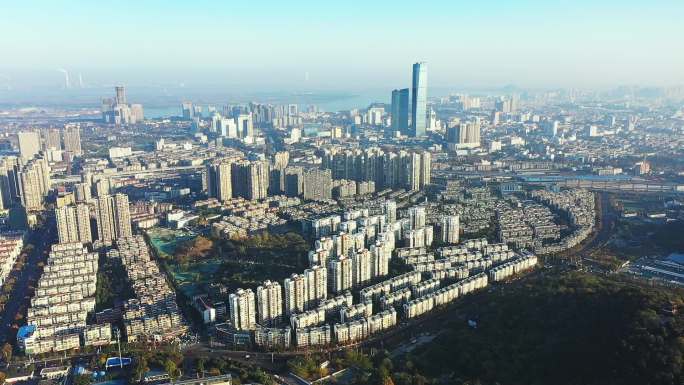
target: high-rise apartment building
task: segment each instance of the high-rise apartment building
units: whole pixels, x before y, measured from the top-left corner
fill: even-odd
[[[417,137],[425,136],[427,124],[427,63],[423,62],[413,64],[412,91],[412,136]]]
[[[285,310],[285,314],[289,316],[293,314],[302,312],[306,309],[308,302],[308,289],[306,277],[302,274],[293,274],[284,280]]]
[[[0,158],[0,188],[4,207],[9,208],[15,203],[20,201],[19,184],[18,173],[21,167],[20,158],[13,156],[9,156]]]
[[[36,158],[29,161],[25,165],[16,164],[12,173],[14,180],[15,191],[22,205],[28,210],[37,210],[42,208],[43,202],[49,191],[51,186],[50,175],[50,169],[45,158]]]
[[[417,156],[410,152],[402,150],[398,151],[384,151],[378,148],[372,148],[347,150],[333,149],[325,149],[322,158],[322,167],[331,171],[333,179],[338,180],[342,179],[360,182],[373,181],[376,189],[391,188],[404,188],[416,190],[422,188],[430,182],[431,155],[426,151],[419,152]]]
[[[285,194],[289,197],[297,197],[302,195],[304,190],[304,173],[302,167],[287,167],[285,171]]]
[[[280,284],[274,281],[270,281],[266,280],[262,285],[258,287],[256,292],[257,304],[257,321],[261,326],[270,327],[275,327],[282,321],[283,313],[282,292]]]
[[[254,133],[252,115],[251,113],[247,114],[242,114],[238,115],[235,119],[237,127],[237,131],[240,138],[253,137]]]
[[[5,162],[0,162],[0,210],[6,209],[12,206],[12,200],[10,192],[10,184],[8,171],[4,163]]]
[[[59,243],[71,243],[75,242],[84,243],[88,243],[92,242],[92,238],[90,222],[90,210],[88,204],[78,204],[60,207],[55,209],[55,214],[58,233]]]
[[[107,195],[102,196],[97,199],[96,208],[97,213],[96,218],[98,237],[99,240],[107,242],[126,237],[132,236],[132,232],[128,196],[124,194],[117,194],[113,196]]]
[[[386,217],[386,221],[390,224],[396,221],[397,219],[397,206],[396,201],[390,200],[388,200],[384,202],[383,207],[383,213]]]
[[[353,267],[351,258],[345,256],[341,256],[338,258],[328,262],[328,281],[330,292],[337,294],[350,289],[353,285]]]
[[[26,132],[19,132],[17,133],[19,149],[21,158],[25,160],[30,160],[40,152],[41,146],[40,133],[36,131],[28,131]]]
[[[362,249],[357,252],[352,254],[352,276],[353,286],[358,287],[363,285],[367,283],[371,280],[372,262],[372,257],[370,251],[366,249]]]
[[[254,330],[256,326],[255,296],[253,291],[250,289],[238,289],[235,293],[231,293],[229,297],[230,319],[233,327],[237,330]]]
[[[409,209],[409,226],[411,230],[419,229],[425,227],[426,223],[426,210],[425,206],[414,206]]]
[[[404,89],[396,89],[392,91],[391,104],[391,127],[393,133],[398,131],[405,135],[409,134],[409,88]]]
[[[411,153],[409,156],[409,160],[406,165],[407,168],[408,184],[407,186],[409,190],[413,190],[416,191],[420,189],[421,175],[422,168],[421,167],[421,155],[418,153]]]
[[[274,156],[274,160],[273,164],[274,168],[283,169],[287,167],[289,162],[289,152],[285,151],[278,151]]]
[[[47,150],[62,150],[61,139],[61,135],[59,129],[49,129],[44,132],[45,134],[45,144],[44,148]]]
[[[387,275],[389,272],[389,262],[391,258],[392,251],[392,247],[386,242],[378,241],[375,245],[371,245],[370,251],[371,255],[371,277],[374,278]]]
[[[231,175],[233,192],[233,196],[239,196],[251,200],[265,199],[268,195],[268,189],[270,180],[269,163],[267,160],[261,160],[259,161],[244,161],[232,163],[231,170]]]
[[[458,215],[448,215],[442,217],[441,222],[441,238],[442,242],[449,244],[457,244],[459,241],[459,234],[460,230],[459,217]]]
[[[479,147],[480,145],[481,128],[479,120],[474,120],[476,121],[465,123],[460,123],[458,126],[458,148],[472,148]]]
[[[76,202],[87,202],[92,199],[91,188],[91,184],[84,182],[74,184],[74,193]]]
[[[427,151],[423,151],[421,154],[421,161],[420,165],[421,171],[420,170],[419,188],[423,188],[431,183],[431,153]]]
[[[231,170],[231,163],[224,161],[218,163],[208,164],[206,173],[207,191],[208,195],[217,199],[222,202],[230,200],[233,196]]]
[[[304,172],[303,194],[305,199],[314,200],[327,200],[332,199],[332,175],[330,170],[310,169]]]
[[[327,298],[327,270],[324,266],[316,265],[304,271],[304,273],[307,283],[307,288],[308,292],[307,299],[307,303],[306,307],[310,309],[318,305],[319,303]]]
[[[82,155],[81,141],[80,134],[80,129],[76,125],[71,127],[66,127],[63,132],[64,142],[64,150],[69,153],[73,154],[74,156],[78,156]]]

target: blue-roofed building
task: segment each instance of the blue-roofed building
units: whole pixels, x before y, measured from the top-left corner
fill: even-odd
[[[676,253],[672,253],[666,258],[670,261],[677,263],[681,265],[684,265],[684,254]]]
[[[20,349],[26,353],[30,353],[31,352],[36,339],[36,334],[35,336],[36,329],[36,325],[29,324],[19,328],[17,334],[17,345]]]
[[[131,358],[123,357],[109,357],[111,358],[107,358],[105,367],[107,368],[105,369],[114,368],[118,368],[124,366],[130,365],[132,361],[132,359]]]

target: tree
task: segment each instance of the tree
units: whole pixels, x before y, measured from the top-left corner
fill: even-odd
[[[167,373],[171,379],[175,379],[178,375],[178,369],[176,363],[170,359],[167,359],[164,364],[164,367]]]
[[[89,385],[91,382],[91,376],[90,376],[86,374],[82,374],[74,377],[73,385]]]
[[[5,362],[9,362],[11,360],[13,351],[12,345],[8,344],[10,343],[5,343],[2,347],[0,351]]]
[[[6,380],[7,376],[6,373],[2,372],[0,372],[0,385],[4,384]]]
[[[138,382],[142,381],[142,378],[145,373],[149,370],[147,364],[147,360],[142,355],[135,360],[136,364],[134,369],[132,373],[131,372],[132,377],[132,381],[130,382]]]
[[[204,358],[199,358],[197,362],[197,372],[201,374],[202,377],[204,377],[205,367],[205,362]]]

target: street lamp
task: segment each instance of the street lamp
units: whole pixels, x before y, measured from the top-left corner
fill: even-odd
[[[122,358],[120,343],[120,330],[116,327],[113,328],[114,332],[117,342],[118,352],[118,356],[119,360],[120,368],[123,369],[123,365]]]

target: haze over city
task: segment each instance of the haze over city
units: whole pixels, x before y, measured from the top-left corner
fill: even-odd
[[[536,88],[573,87],[582,88],[627,85],[670,85],[684,82],[684,51],[680,50],[684,27],[680,20],[684,5],[678,0],[654,0],[644,9],[642,1],[489,1],[430,1],[423,3],[403,1],[348,2],[282,1],[239,2],[204,1],[182,2],[150,1],[141,2],[39,1],[4,2],[0,7],[0,33],[8,38],[1,39],[0,85],[19,89],[29,86],[59,87],[64,85],[59,69],[68,69],[75,87],[80,73],[88,86],[124,83],[130,86],[164,85],[169,86],[231,86],[245,91],[323,89],[351,91],[390,87],[407,81],[404,64],[418,59],[430,62],[432,80],[441,87],[498,87],[511,84]]]

